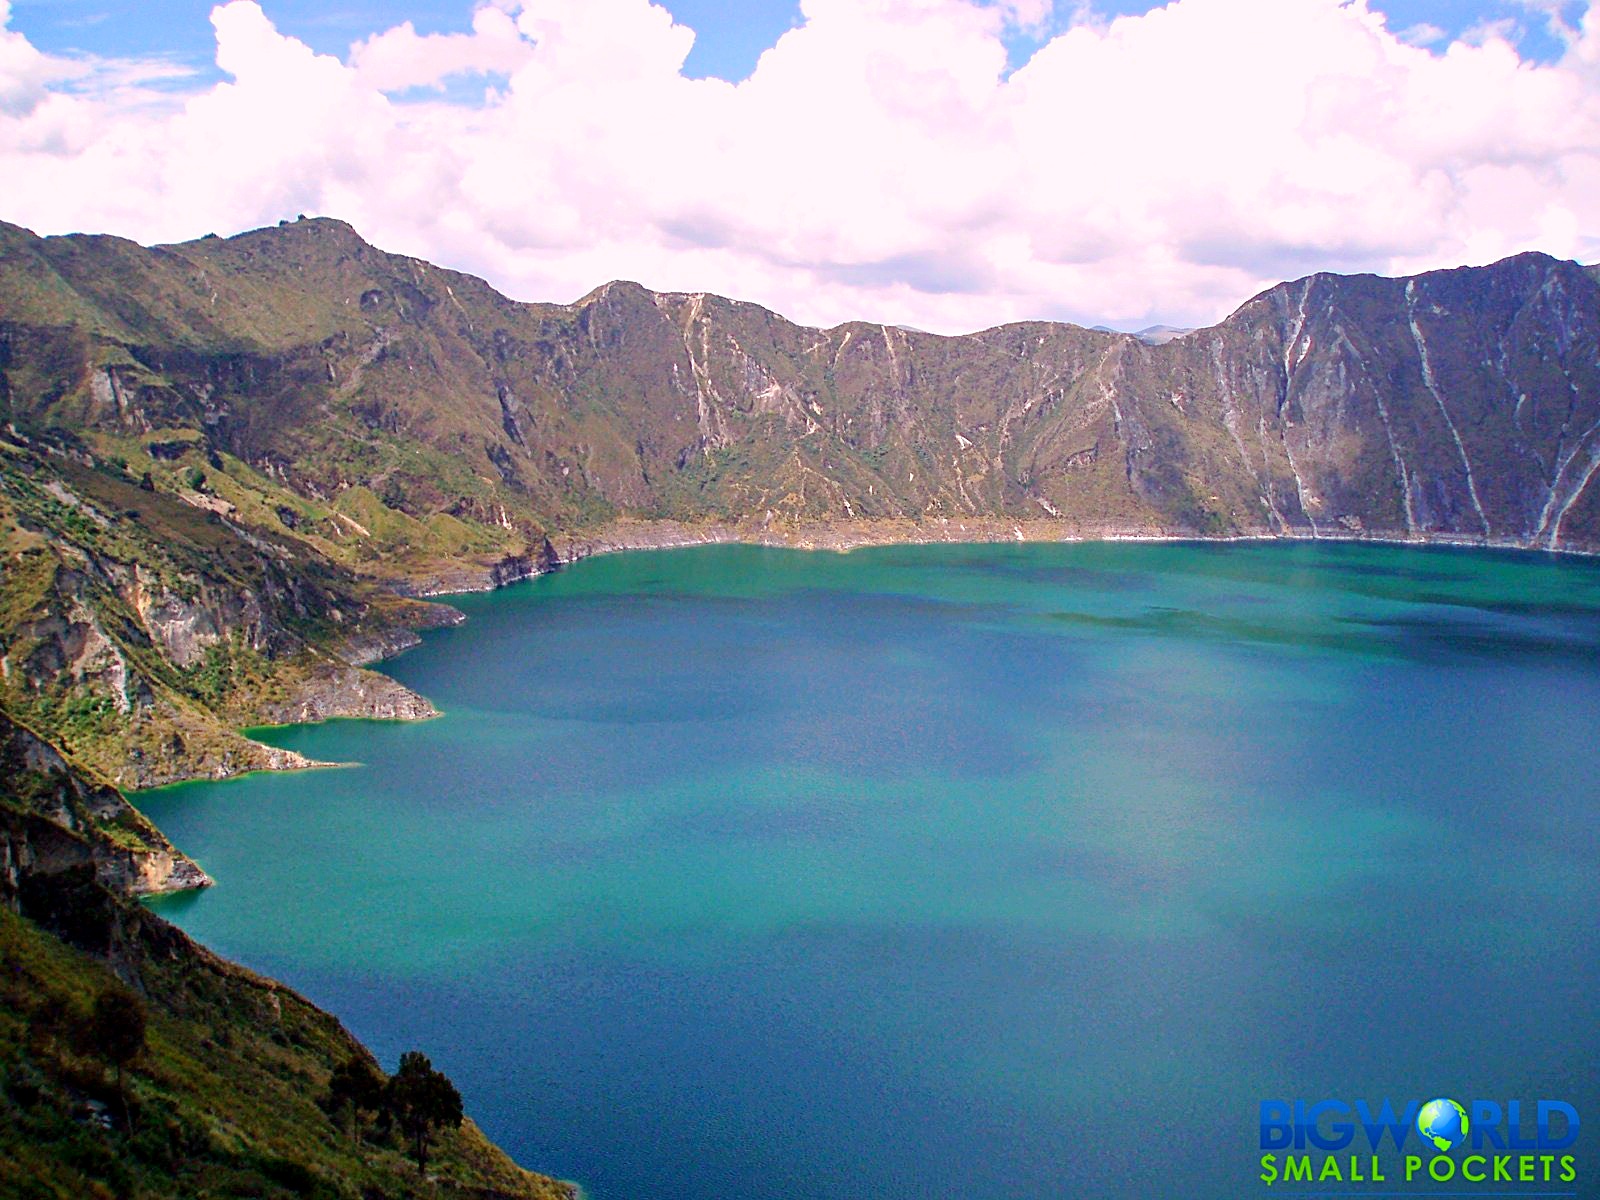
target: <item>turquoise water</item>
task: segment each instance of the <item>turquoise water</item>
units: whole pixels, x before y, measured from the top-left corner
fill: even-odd
[[[139,798],[150,815],[217,878],[217,888],[158,908],[220,952],[288,981],[339,1015],[389,1063],[420,1046],[457,1081],[479,1122],[524,1164],[581,1181],[595,1200],[800,1196],[1226,1198],[1256,1194],[1256,1105],[1265,1098],[1561,1097],[1598,1112],[1593,1068],[1600,1003],[1600,782],[1600,565],[1531,556],[1345,545],[902,546],[835,556],[735,546],[610,556],[494,594],[456,600],[471,620],[384,666],[446,712],[424,725],[345,722],[271,732],[273,743],[360,767],[171,788]]]

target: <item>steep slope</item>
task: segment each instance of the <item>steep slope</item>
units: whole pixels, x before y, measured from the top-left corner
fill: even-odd
[[[1596,441],[1595,346],[1600,290],[1585,269],[1538,255],[1402,281],[1321,275],[1265,292],[1220,325],[1165,343],[1038,322],[953,338],[856,323],[825,331],[800,328],[755,305],[611,283],[572,306],[512,304],[481,281],[371,248],[341,222],[313,220],[244,235],[148,250],[110,238],[35,238],[8,226],[0,243],[0,290],[11,420],[67,428],[161,479],[223,455],[218,494],[267,526],[292,526],[330,558],[391,572],[414,573],[435,561],[536,553],[546,532],[599,527],[618,517],[806,522],[863,518],[1053,518],[1093,531],[1441,533],[1552,545],[1593,545],[1595,510],[1581,503]],[[294,494],[283,506],[258,503],[278,486]]]
[[[37,735],[0,714],[0,871],[0,894],[16,895],[26,878],[85,868],[99,884],[116,894],[134,896],[206,887],[212,882],[194,862],[178,851],[112,787],[72,769],[58,751]]]
[[[19,1197],[119,1196],[153,1200],[194,1196],[369,1198],[420,1194],[466,1199],[572,1200],[572,1187],[519,1169],[469,1122],[443,1135],[426,1184],[419,1181],[400,1140],[375,1130],[359,1141],[318,1107],[334,1068],[353,1059],[371,1063],[371,1056],[338,1022],[289,989],[219,959],[158,918],[123,898],[147,883],[104,827],[133,812],[115,792],[70,771],[51,748],[16,727],[2,727],[5,772],[0,775],[0,1194]],[[120,1087],[84,1030],[96,998],[109,992],[130,996],[148,1020],[144,1051],[129,1064]],[[132,821],[140,839],[154,833]]]
[[[121,786],[147,786],[196,775],[220,777],[246,770],[303,765],[298,756],[259,745],[235,733],[233,725],[333,715],[426,717],[433,708],[392,681],[353,665],[379,651],[416,641],[411,629],[458,618],[454,611],[399,598],[358,578],[290,535],[251,532],[210,489],[158,491],[148,479],[139,481],[116,459],[95,459],[74,439],[49,441],[14,433],[0,444],[0,706],[61,745],[71,758]]]
[[[805,329],[753,304],[610,283],[572,305],[512,303],[480,280],[372,248],[344,223],[321,219],[154,249],[107,237],[43,238],[0,224],[0,526],[7,568],[0,577],[0,703],[117,782],[132,785],[295,763],[232,732],[248,722],[345,714],[427,716],[426,703],[357,668],[448,613],[405,603],[398,594],[498,585],[598,547],[720,536],[836,544],[917,537],[1192,535],[1430,538],[1561,549],[1600,550],[1600,286],[1591,270],[1537,254],[1404,280],[1320,275],[1265,291],[1219,325],[1161,343],[1055,323],[1021,323],[954,338],[861,323]]]
[[[1239,467],[1254,475],[1274,522],[1315,534],[1352,527],[1394,535],[1449,534],[1548,547],[1596,547],[1600,506],[1586,488],[1600,459],[1600,294],[1582,267],[1526,253],[1486,268],[1431,273],[1411,280],[1319,276],[1274,289],[1244,306],[1223,325],[1184,340],[1180,349],[1186,370],[1201,373],[1208,358],[1213,372],[1193,378],[1193,392],[1206,397],[1209,422],[1227,429]],[[1214,470],[1227,473],[1227,454]]]

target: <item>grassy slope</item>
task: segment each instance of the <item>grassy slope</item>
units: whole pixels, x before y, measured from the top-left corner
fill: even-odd
[[[125,1128],[112,1078],[103,1064],[75,1050],[68,1030],[115,979],[109,967],[6,909],[0,907],[0,1194],[20,1198],[128,1197],[132,1200],[209,1196],[291,1197],[500,1196],[552,1200],[570,1195],[565,1185],[520,1170],[470,1124],[443,1136],[429,1174],[436,1182],[425,1186],[395,1141],[374,1136],[359,1146],[315,1104],[335,1064],[366,1053],[335,1020],[285,988],[217,960],[147,914],[125,911],[118,920],[135,927],[139,963],[131,972],[150,1013],[147,1051],[127,1075],[134,1129]],[[98,1101],[111,1111],[110,1129],[91,1118],[88,1101]],[[76,905],[117,905],[104,894]]]
[[[317,1105],[336,1066],[369,1055],[335,1019],[284,987],[218,958],[125,896],[140,887],[140,860],[171,856],[171,848],[113,789],[73,768],[35,735],[0,716],[0,1197],[137,1197],[244,1196],[393,1197],[415,1195],[566,1200],[567,1186],[520,1170],[470,1123],[442,1135],[425,1184],[394,1138],[370,1126],[362,1137],[330,1120]],[[105,1061],[96,1058],[80,1033],[97,997],[113,987],[132,987],[149,1018],[145,1052],[125,1071],[127,1109]]]

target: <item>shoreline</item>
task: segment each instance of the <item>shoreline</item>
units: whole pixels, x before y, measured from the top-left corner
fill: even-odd
[[[542,553],[517,555],[425,578],[421,586],[403,578],[392,583],[398,595],[443,604],[449,597],[490,593],[576,565],[587,558],[618,553],[677,550],[716,545],[738,545],[841,554],[888,546],[1153,544],[1224,545],[1279,543],[1365,544],[1426,549],[1483,550],[1586,560],[1600,559],[1600,551],[1583,548],[1531,546],[1527,541],[1455,534],[1398,535],[1392,532],[1372,533],[1345,530],[1335,534],[1261,532],[1221,535],[1151,531],[1109,527],[1092,530],[1065,528],[1057,521],[941,520],[937,526],[911,521],[875,521],[795,527],[778,531],[748,523],[695,524],[675,521],[623,522],[589,534],[572,533],[547,540]],[[225,782],[254,775],[355,767],[360,763],[307,761],[291,765],[258,767],[223,777],[198,775],[128,792],[131,797],[196,783]],[[250,731],[325,724],[331,721],[412,721],[437,719],[446,715],[435,708],[425,717],[334,714],[306,721],[262,721],[238,728],[235,733],[267,749],[278,749],[251,737]],[[420,636],[367,646],[362,665],[369,667],[398,656],[420,644]],[[458,613],[431,628],[452,628],[464,623],[465,617]]]
[[[1086,544],[1117,543],[1223,545],[1273,542],[1355,544],[1488,550],[1589,559],[1600,557],[1600,549],[1539,545],[1524,539],[1450,533],[1401,534],[1395,531],[1321,533],[1268,531],[1219,535],[1114,527],[1064,527],[1053,521],[1008,521],[983,518],[968,520],[941,519],[937,526],[925,522],[889,520],[797,526],[778,530],[748,523],[622,522],[589,533],[575,532],[549,538],[543,555],[516,555],[456,572],[449,582],[437,576],[418,582],[403,579],[395,584],[403,596],[430,600],[495,591],[602,554],[688,548],[709,545],[744,545],[845,554],[855,550],[898,545]]]

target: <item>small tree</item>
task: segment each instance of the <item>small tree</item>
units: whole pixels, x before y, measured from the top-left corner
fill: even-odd
[[[329,1090],[320,1105],[336,1123],[343,1119],[348,1121],[352,1140],[360,1142],[361,1112],[377,1113],[383,1107],[385,1083],[381,1075],[365,1057],[356,1056],[346,1061],[335,1069],[330,1080]]]
[[[402,1055],[399,1068],[383,1090],[384,1108],[411,1142],[420,1175],[425,1172],[430,1141],[436,1129],[459,1127],[463,1119],[462,1101],[458,1091],[445,1075],[433,1069],[427,1056],[413,1050]]]
[[[28,1029],[30,1045],[37,1057],[55,1051],[59,1046],[70,1043],[75,1026],[70,1008],[60,995],[48,994],[39,1001],[29,1016]]]
[[[123,1111],[125,1126],[132,1127],[124,1084],[124,1068],[138,1058],[146,1043],[147,1021],[143,1003],[131,991],[114,985],[101,993],[96,999],[84,1029],[85,1049],[114,1067],[117,1092]]]

